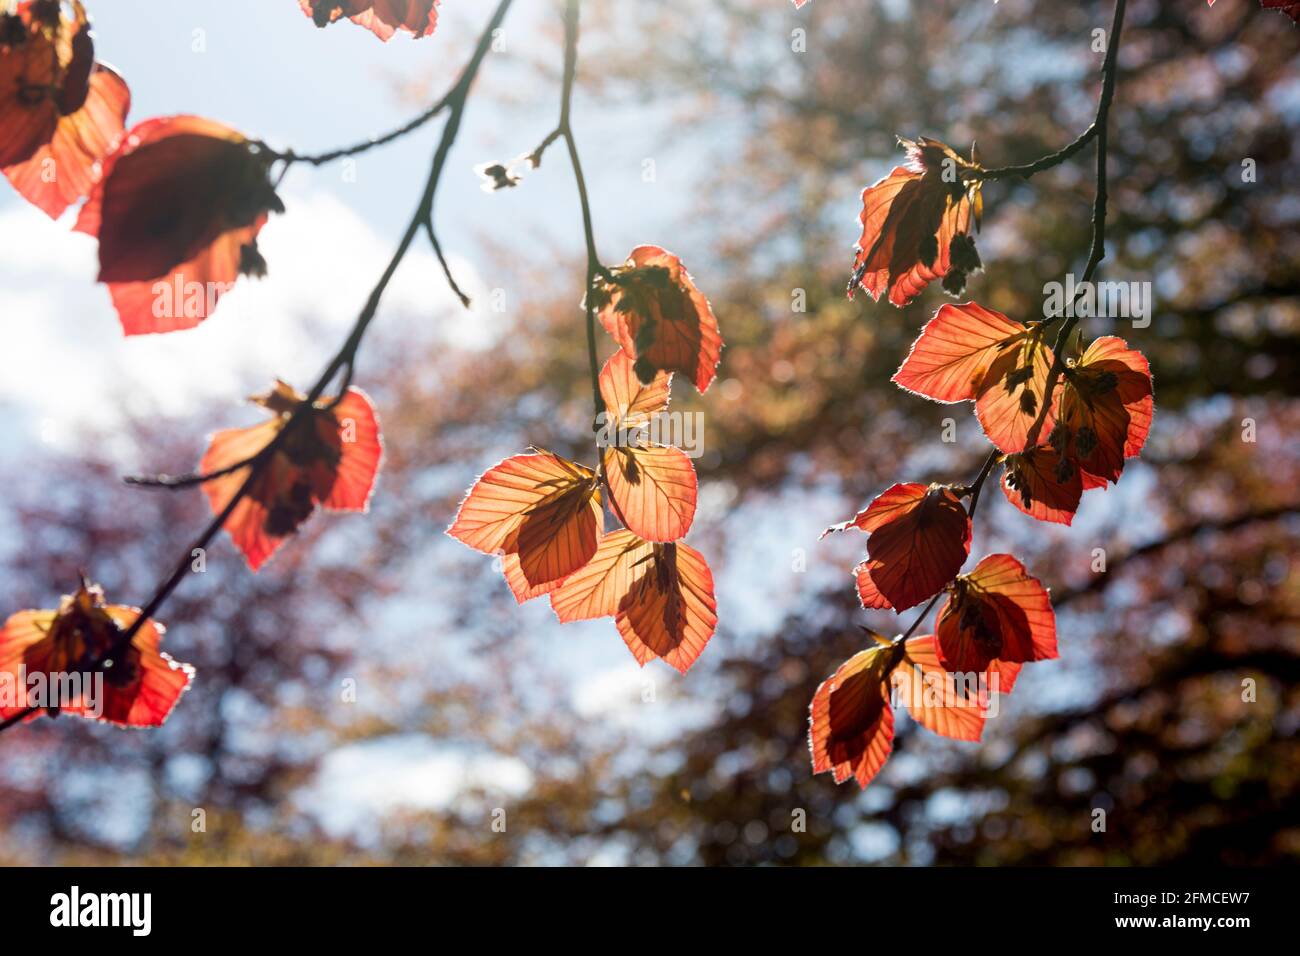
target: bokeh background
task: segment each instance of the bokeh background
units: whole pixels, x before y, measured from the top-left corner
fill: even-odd
[[[864,642],[859,623],[893,633],[911,621],[858,608],[849,571],[863,550],[860,536],[817,537],[896,480],[969,480],[985,451],[969,410],[911,398],[887,381],[942,295],[934,288],[906,310],[845,297],[861,189],[897,163],[894,135],[934,135],[995,165],[1027,161],[1067,143],[1092,120],[1100,61],[1091,32],[1109,24],[1110,4],[1001,0],[817,0],[796,14],[788,0],[587,0],[574,121],[592,189],[598,250],[610,264],[644,241],[679,253],[715,306],[727,344],[717,383],[702,397],[679,385],[673,400],[705,417],[701,507],[689,541],[710,559],[717,582],[720,629],[686,678],[657,662],[640,670],[608,621],[559,627],[543,600],[518,608],[489,560],[442,535],[466,486],[492,463],[533,443],[587,460],[589,399],[580,297],[584,258],[573,178],[558,148],[513,191],[481,192],[473,166],[528,153],[555,123],[562,36],[552,0],[519,0],[484,69],[437,204],[440,236],[476,306],[462,311],[424,248],[407,258],[363,352],[357,379],[380,407],[388,455],[369,517],[319,516],[256,577],[224,538],[166,606],[167,648],[199,677],[161,732],[126,732],[66,718],[33,722],[0,736],[0,859],[8,863],[803,864],[1266,864],[1300,859],[1300,612],[1297,334],[1300,330],[1300,30],[1250,0],[1131,0],[1112,119],[1109,241],[1101,278],[1153,283],[1152,323],[1089,319],[1087,334],[1118,334],[1151,358],[1158,408],[1149,444],[1115,490],[1088,494],[1073,528],[1035,524],[992,491],[976,523],[972,557],[1011,549],[1054,590],[1062,659],[1029,668],[978,746],[942,740],[901,719],[893,759],[865,793],[810,775],[805,718],[814,687]],[[142,603],[208,515],[200,493],[128,489],[122,474],[192,469],[211,429],[258,419],[240,400],[281,375],[302,386],[315,377],[361,305],[417,198],[438,131],[434,126],[344,168],[294,169],[282,189],[288,210],[262,233],[270,277],[243,284],[199,330],[125,341],[95,273],[94,244],[0,190],[0,342],[0,608],[50,606],[84,567],[117,600]],[[196,111],[301,152],[348,143],[399,124],[444,88],[466,57],[490,4],[449,0],[434,38],[385,44],[350,24],[317,32],[292,0],[92,3],[102,53],[133,85],[133,118]],[[1018,318],[1041,316],[1044,284],[1081,269],[1089,241],[1093,150],[1030,181],[989,184],[974,299]],[[956,444],[940,441],[946,417],[957,419]]]

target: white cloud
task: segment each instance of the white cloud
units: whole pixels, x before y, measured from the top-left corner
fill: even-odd
[[[421,734],[400,734],[348,745],[326,754],[312,783],[298,792],[296,801],[316,817],[330,834],[374,838],[374,822],[399,810],[437,810],[445,807],[466,790],[481,789],[491,796],[519,796],[532,786],[533,776],[521,760],[489,752],[475,752],[437,742]]]
[[[378,236],[356,212],[327,192],[294,190],[292,181],[285,197],[288,213],[271,219],[259,241],[272,271],[263,281],[242,280],[211,318],[195,329],[161,335],[123,337],[106,290],[94,282],[96,259],[94,240],[71,231],[71,215],[56,224],[32,207],[17,204],[0,213],[0,234],[14,238],[0,264],[0,331],[7,368],[0,378],[0,405],[9,419],[51,443],[71,440],[80,426],[111,429],[127,413],[143,414],[160,409],[183,415],[207,403],[236,404],[251,385],[258,389],[278,375],[305,388],[334,353],[390,258],[398,237]],[[376,321],[390,334],[462,347],[484,347],[495,335],[486,295],[470,265],[456,260],[457,276],[482,303],[472,321],[465,321],[462,308],[449,290],[423,236],[407,256],[389,288]]]

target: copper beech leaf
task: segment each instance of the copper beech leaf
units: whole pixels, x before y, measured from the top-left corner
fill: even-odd
[[[439,0],[299,0],[300,8],[321,28],[344,18],[368,29],[386,43],[400,30],[419,38],[431,35],[436,30]]]
[[[633,361],[634,370],[642,382],[652,382],[659,371],[680,371],[703,393],[714,380],[723,345],[716,317],[709,302],[699,291],[679,258],[657,246],[644,245],[634,248],[627,261],[591,292],[602,325]]]
[[[457,516],[447,533],[478,551],[517,559],[502,566],[517,598],[524,600],[550,590],[544,586],[560,582],[592,560],[603,528],[603,513],[597,476],[590,469],[546,451],[507,458],[480,476],[460,504]]]
[[[116,650],[122,636],[137,622],[139,609],[106,603],[101,588],[84,582],[74,594],[64,596],[56,610],[24,610],[11,615],[0,630],[0,674],[16,692],[0,703],[0,721],[14,717],[32,706],[57,706],[56,712],[100,720],[122,727],[157,727],[164,723],[184,691],[188,690],[195,671],[190,665],[177,662],[160,649],[165,628],[151,620],[144,622],[121,652]],[[33,674],[43,675],[48,686],[80,687],[81,693],[73,699],[33,700],[28,693]],[[38,709],[26,719],[33,719],[47,711]]]
[[[987,707],[988,678],[984,668],[956,675],[939,660],[936,638],[932,634],[910,637],[904,644],[904,659],[891,675],[897,698],[907,709],[913,719],[934,733],[957,740],[978,741],[982,735]]]
[[[1005,456],[1004,471],[1000,486],[1008,500],[1022,512],[1040,520],[1070,525],[1079,506],[1084,487],[1081,472],[1072,460],[1063,457],[1052,447],[1044,445],[1026,452]]]
[[[1053,358],[1052,349],[1042,341],[1044,333],[1039,328],[1016,323],[1002,314],[971,302],[941,307],[919,335],[892,380],[905,389],[942,403],[974,400],[977,418],[989,439],[1004,453],[1023,452],[1030,432],[1038,419]],[[1055,419],[1050,408],[1038,430],[1041,436],[1049,435]]]
[[[649,428],[655,415],[666,407],[671,376],[659,371],[647,385],[639,382],[629,355],[621,349],[606,363],[598,381],[607,406],[601,436],[603,472],[618,516],[633,533],[649,541],[675,541],[685,536],[693,521],[698,495],[698,481],[692,462],[681,449],[652,442]]]
[[[1093,341],[1078,361],[1069,363],[1063,377],[1057,423],[1048,433],[1051,446],[1080,469],[1084,488],[1099,487],[1119,479],[1126,459],[1139,455],[1149,433],[1153,412],[1152,379],[1147,361],[1139,352],[1127,348],[1123,340],[1113,337],[1102,337]]]
[[[132,128],[104,162],[102,175],[79,214],[75,229],[99,238],[100,281],[106,283],[126,335],[175,331],[195,327],[209,316],[241,275],[264,276],[267,267],[257,248],[257,237],[270,212],[282,212],[284,208],[268,179],[271,157],[240,133],[221,124],[194,115],[151,119]]]
[[[591,561],[551,592],[551,605],[562,622],[613,616],[620,635],[641,666],[657,656],[684,674],[698,658],[716,630],[717,618],[712,574],[703,556],[685,544],[647,542],[624,528],[605,535]]]
[[[21,195],[53,218],[58,218],[66,209],[87,196],[99,179],[102,162],[122,138],[131,96],[123,79],[109,67],[95,62],[94,42],[84,12],[78,5],[57,13],[57,26],[46,25],[33,16],[31,4],[23,4],[7,20],[24,40],[0,44],[0,143],[0,168]]]
[[[276,550],[320,506],[333,511],[366,512],[382,456],[382,442],[376,414],[368,395],[352,387],[337,401],[324,397],[290,426],[291,416],[305,398],[285,383],[279,381],[270,392],[251,399],[272,415],[272,419],[254,426],[216,432],[199,466],[203,475],[222,471],[260,454],[287,426],[292,428],[262,466],[247,494],[236,504],[224,526],[252,570],[257,571]],[[214,513],[221,513],[248,479],[252,465],[245,465],[204,483],[203,488]]]
[[[964,289],[966,275],[981,266],[969,233],[974,202],[979,194],[979,181],[970,174],[979,169],[941,142],[923,137],[915,141],[899,140],[907,151],[908,161],[862,192],[861,235],[858,241],[849,297],[860,287],[876,300],[885,294],[896,307],[906,305],[934,279],[944,279],[944,288],[956,295]]]
[[[948,486],[901,483],[890,487],[852,520],[829,530],[842,530],[855,527],[868,532],[867,561],[857,569],[860,596],[866,606],[890,606],[898,610],[905,610],[934,595],[955,577],[968,555],[971,535],[970,519],[957,494]],[[878,594],[888,605],[866,603]],[[862,577],[864,569],[868,576],[865,586]]]
[[[814,773],[831,772],[836,784],[852,778],[864,789],[879,772],[891,752],[894,732],[894,717],[888,697],[888,675],[895,654],[889,647],[877,646],[860,652],[840,666],[835,673],[818,687],[811,703],[809,741]]]
[[[894,717],[891,700],[903,704],[915,721],[933,732],[956,740],[977,741],[981,736],[987,710],[990,674],[954,675],[947,672],[938,660],[934,635],[912,637],[901,645],[878,638],[878,643],[849,659],[818,687],[811,704],[809,739],[814,773],[831,772],[837,784],[853,777],[863,789],[879,772],[891,752],[894,730]]]
[[[959,576],[950,589],[950,596],[941,608],[936,629],[939,660],[947,670],[957,672],[984,672],[998,661],[1015,664],[1051,659],[1058,657],[1054,611],[1047,591],[1011,554],[992,554],[982,559],[970,573]]]

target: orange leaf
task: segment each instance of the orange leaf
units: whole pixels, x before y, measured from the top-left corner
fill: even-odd
[[[296,422],[261,469],[248,493],[235,505],[224,526],[254,572],[259,569],[287,537],[296,531],[318,505],[334,511],[366,511],[382,456],[382,441],[373,406],[365,393],[353,387],[335,404],[324,398]],[[247,428],[230,429],[215,433],[199,467],[203,475],[225,470],[258,454],[279,435],[304,397],[281,381],[271,393],[252,399],[273,414],[272,420]],[[203,487],[213,512],[220,515],[249,477],[251,464],[204,483]]]
[[[979,268],[979,260],[968,234],[972,209],[972,196],[978,195],[978,183],[968,183],[964,174],[977,168],[939,141],[921,137],[917,142],[899,140],[908,152],[908,164],[896,167],[889,175],[863,190],[862,232],[857,245],[853,277],[849,285],[850,298],[859,286],[876,300],[888,290],[890,303],[904,306],[936,278],[945,278],[945,288],[958,295],[964,286],[966,274]]]
[[[697,551],[681,543],[654,543],[649,557],[641,559],[642,572],[619,602],[615,623],[626,644],[642,666],[654,657],[659,657],[682,673],[686,672],[699,656],[715,631],[717,620],[712,574],[705,560]]]
[[[104,163],[103,175],[82,210],[75,229],[99,237],[100,281],[108,284],[126,334],[161,332],[194,327],[210,315],[219,299],[242,274],[263,275],[267,266],[256,248],[256,238],[270,211],[283,212],[283,206],[268,180],[270,160],[241,134],[218,123],[191,115],[149,120],[134,127]]]
[[[1054,360],[1052,349],[1041,341],[1041,332],[1028,330],[1010,347],[1001,350],[993,359],[978,390],[975,405],[976,415],[987,437],[1003,453],[1016,453],[1025,450],[1030,432],[1039,417],[1051,366]],[[1038,437],[1049,435],[1054,425],[1055,400],[1038,431]]]
[[[1059,405],[1059,420],[1055,429],[1049,433],[1051,445],[1093,479],[1088,487],[1118,480],[1125,459],[1139,454],[1149,432],[1153,410],[1152,382],[1149,367],[1141,353],[1128,349],[1123,340],[1113,337],[1103,337],[1093,341],[1079,361],[1066,369]]]
[[[606,421],[612,426],[635,428],[647,425],[654,415],[666,409],[669,404],[672,374],[660,371],[647,383],[641,382],[634,369],[634,358],[621,348],[605,363],[598,380],[602,398],[606,406]]]
[[[971,301],[960,305],[948,304],[939,309],[912,345],[908,355],[891,380],[909,391],[940,402],[951,403],[976,399],[981,392],[990,367],[999,354],[1011,349],[1026,336],[1026,327]]]
[[[386,43],[399,29],[419,38],[431,35],[436,29],[438,0],[299,0],[303,12],[312,18],[317,26],[323,27],[345,17],[368,29]]]
[[[603,536],[595,553],[589,562],[564,580],[551,594],[551,605],[559,620],[564,623],[616,615],[625,596],[630,593],[634,585],[649,569],[654,550],[653,545],[625,529],[619,529]]]
[[[22,41],[0,43],[0,169],[27,161],[53,136],[61,115],[59,99],[67,63],[52,33],[32,21],[25,6],[18,14]],[[4,14],[5,22],[14,24],[9,15]]]
[[[865,568],[875,589],[897,610],[905,610],[932,596],[955,577],[968,555],[971,533],[969,516],[955,493],[945,486],[908,483],[894,485],[875,499],[868,508],[848,523],[870,533],[867,545],[868,557]]]
[[[861,604],[866,609],[888,609],[892,607],[887,598],[882,595],[872,579],[868,562],[864,562],[853,568],[858,592]]]
[[[447,533],[473,548],[488,554],[517,555],[526,590],[561,580],[588,563],[596,551],[603,526],[603,515],[597,477],[589,469],[548,452],[541,452],[507,458],[480,476],[462,501],[456,519]]]
[[[680,259],[661,248],[647,245],[635,247],[625,265],[613,271],[611,279],[592,291],[602,325],[633,361],[637,376],[644,382],[652,382],[659,371],[682,371],[702,393],[714,379],[723,344],[716,319],[708,300],[700,293]]]
[[[681,449],[652,443],[654,417],[667,407],[672,375],[659,371],[648,384],[639,381],[629,355],[620,349],[605,365],[599,377],[600,392],[606,405],[596,440],[602,451],[603,472],[618,515],[633,533],[649,541],[672,541],[684,537],[693,521],[698,493],[697,477],[688,456]]]
[[[945,668],[955,672],[984,672],[995,662],[1022,663],[1056,658],[1058,654],[1054,613],[1047,590],[1010,554],[993,554],[982,559],[970,573],[959,577],[953,585],[953,596],[943,604],[937,626],[938,657]]]
[[[894,728],[893,712],[888,699],[887,679],[896,654],[891,648],[879,646],[862,651],[841,665],[834,674],[818,687],[810,708],[809,742],[815,774],[831,771],[837,784],[853,776],[863,790],[880,770],[891,752]]]
[[[1070,525],[1079,505],[1083,489],[1083,479],[1079,469],[1069,458],[1062,458],[1055,449],[1045,445],[1026,452],[1007,456],[1001,486],[1006,497],[1016,508],[1036,519]]]
[[[195,673],[190,665],[179,663],[160,650],[164,628],[151,620],[144,623],[116,658],[109,657],[121,634],[133,625],[140,614],[136,608],[105,604],[100,588],[85,583],[74,595],[64,596],[57,610],[29,610],[11,614],[0,634],[0,677],[14,692],[0,707],[0,719],[9,719],[31,706],[56,707],[57,712],[101,720],[123,727],[154,727],[163,724]],[[74,697],[39,698],[32,678],[39,673],[48,693],[55,687],[80,690]],[[46,711],[37,710],[31,719]]]
[[[982,735],[986,711],[988,682],[984,673],[951,674],[940,662],[936,652],[937,644],[933,634],[909,638],[905,645],[905,659],[891,675],[899,696],[913,718],[924,727],[939,735],[963,741],[978,741]]]
[[[123,79],[109,67],[96,64],[88,82],[87,93],[80,107],[74,112],[61,116],[49,141],[39,147],[26,161],[7,166],[2,170],[18,192],[52,218],[57,218],[70,206],[88,195],[99,180],[101,163],[120,140],[124,132],[124,121],[130,105],[130,93]]]

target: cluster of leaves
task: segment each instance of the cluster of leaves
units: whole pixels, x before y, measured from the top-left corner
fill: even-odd
[[[967,574],[960,573],[969,556],[973,513],[990,466],[1003,464],[1002,491],[1017,508],[1036,519],[1070,524],[1083,492],[1118,481],[1126,460],[1139,454],[1150,428],[1153,409],[1152,377],[1145,358],[1116,337],[1103,337],[1056,357],[1046,337],[1061,315],[1022,323],[972,302],[942,306],[921,332],[892,380],[901,388],[941,403],[971,402],[983,432],[995,449],[974,485],[899,483],[881,493],[860,514],[827,532],[855,528],[868,534],[866,560],[854,569],[862,607],[903,611],[930,599],[921,621],[945,594],[933,635],[878,641],[845,663],[819,688],[812,704],[810,741],[815,772],[831,771],[839,782],[853,775],[864,788],[888,757],[894,730],[889,688],[902,693],[916,720],[936,733],[962,740],[979,740],[990,693],[1009,693],[1022,664],[1057,657],[1054,617],[1047,591],[1011,554],[988,555]],[[852,283],[902,306],[935,279],[956,293],[979,262],[967,226],[979,217],[980,167],[935,140],[904,141],[910,162],[863,192],[862,233]]]
[[[599,373],[598,388],[604,408],[597,416],[597,464],[593,469],[541,449],[508,458],[485,472],[468,491],[447,533],[480,552],[496,556],[510,589],[519,603],[546,594],[560,622],[610,617],[640,665],[658,656],[683,674],[696,661],[716,629],[717,618],[712,575],[705,558],[682,541],[693,523],[697,502],[697,477],[689,457],[679,448],[655,443],[652,422],[667,409],[674,372],[682,373],[703,393],[714,378],[723,343],[712,308],[678,258],[656,246],[634,248],[625,264],[604,274],[589,294],[589,305],[619,347]],[[604,531],[606,502],[622,528]]]
[[[131,93],[115,69],[96,60],[89,18],[81,0],[20,0],[0,21],[0,167],[19,193],[54,219],[81,202],[74,228],[99,239],[99,280],[107,286],[126,335],[190,329],[206,319],[241,275],[263,276],[268,268],[257,247],[257,236],[271,212],[285,211],[271,180],[272,165],[283,157],[224,124],[191,115],[152,118],[126,129]],[[339,397],[312,400],[279,381],[267,394],[252,399],[272,415],[264,424],[216,433],[196,475],[177,484],[202,484],[211,506],[254,572],[317,508],[365,512],[383,454],[376,412],[365,392],[348,386]],[[0,671],[25,689],[29,675],[103,674],[110,688],[102,719],[128,726],[153,726],[162,723],[194,672],[158,651],[164,628],[130,608],[105,604],[99,589],[85,581],[54,610],[22,611],[10,617],[0,637]],[[303,9],[322,23],[346,15],[386,39],[399,27],[426,36],[436,23],[435,1],[313,4],[303,0]],[[0,721],[58,711],[22,705],[0,711]],[[63,705],[63,712],[95,717],[87,706]]]

